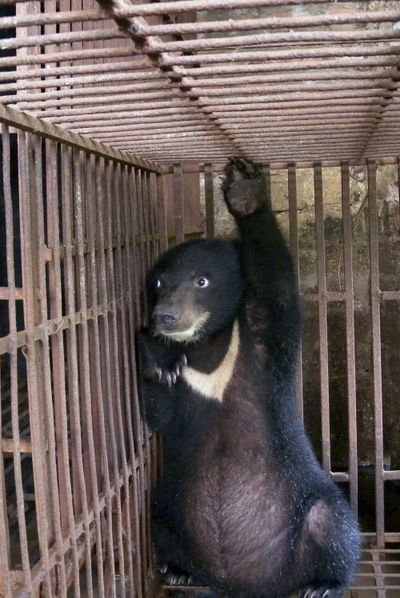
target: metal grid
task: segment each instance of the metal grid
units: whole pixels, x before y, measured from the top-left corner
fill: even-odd
[[[109,149],[102,154],[99,145],[95,154],[71,136],[69,144],[54,140],[58,131],[47,127],[45,136],[28,132],[32,120],[19,116],[12,122],[8,112],[6,125],[3,113],[2,171],[6,237],[7,285],[1,289],[1,299],[7,300],[9,333],[0,340],[2,455],[0,467],[0,594],[6,596],[66,596],[68,586],[75,596],[149,595],[153,581],[149,535],[149,493],[157,477],[156,442],[141,423],[136,385],[134,336],[136,327],[143,325],[145,314],[139,294],[145,272],[165,244],[159,217],[161,197],[157,179],[158,166],[143,165],[119,153],[119,161]],[[16,127],[18,138],[18,190],[11,187],[16,155],[10,151],[10,122]],[[16,245],[21,249],[22,287],[15,286]],[[17,325],[16,305],[23,301],[24,327]],[[18,201],[19,226],[15,226],[16,197]]]
[[[2,47],[10,55],[0,58],[0,91],[0,101],[30,112],[111,145],[162,162],[174,160],[223,160],[230,155],[243,155],[270,163],[379,159],[399,153],[399,110],[398,75],[400,44],[400,5],[398,1],[355,2],[311,0],[187,0],[132,5],[122,0],[99,0],[102,11],[94,0],[51,0],[26,2],[6,0],[5,5],[16,5],[16,15],[3,18],[0,22],[3,34]]]

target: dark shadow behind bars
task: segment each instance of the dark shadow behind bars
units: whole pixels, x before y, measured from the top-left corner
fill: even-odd
[[[194,236],[230,235],[220,203],[219,174],[228,155],[242,155],[262,161],[270,171],[274,205],[289,239],[304,299],[305,325],[302,357],[298,375],[299,408],[325,470],[345,491],[365,530],[365,553],[351,598],[400,597],[400,455],[398,423],[400,287],[399,116],[400,12],[398,4],[285,0],[191,0],[127,5],[120,0],[94,2],[90,0],[5,1],[7,15],[0,19],[0,121],[2,125],[0,207],[0,419],[2,458],[0,462],[0,596],[155,596],[163,591],[153,570],[149,510],[151,491],[159,474],[159,440],[150,436],[139,416],[134,333],[146,320],[143,285],[146,271],[164,248]],[[394,226],[384,235],[387,202],[378,185],[383,170],[392,169]],[[336,208],[328,206],[330,178],[335,179]],[[361,190],[354,187],[361,176]]]

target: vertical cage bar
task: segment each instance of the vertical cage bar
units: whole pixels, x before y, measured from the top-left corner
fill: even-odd
[[[8,300],[10,356],[10,384],[14,472],[18,514],[18,523],[20,534],[20,541],[23,569],[26,583],[30,581],[29,555],[27,549],[26,526],[23,497],[19,428],[14,429],[15,418],[18,422],[18,384],[17,361],[16,328],[16,306],[15,275],[13,208],[12,203],[10,161],[10,142],[9,127],[2,125],[2,168],[6,239],[7,284],[9,293]],[[9,527],[3,453],[1,453],[0,474],[0,536],[3,540],[0,544],[0,562],[2,590],[6,598],[11,598],[12,594],[10,568],[10,548]],[[3,398],[1,394],[1,366],[0,369],[0,427],[1,441],[3,437],[3,430],[2,413]]]
[[[86,268],[88,287],[90,287],[90,299],[92,318],[88,324],[88,340],[91,355],[90,366],[91,405],[93,416],[94,443],[96,454],[96,472],[98,492],[104,491],[106,507],[110,513],[112,509],[106,434],[103,402],[100,349],[98,322],[98,297],[96,263],[96,250],[95,241],[97,234],[94,213],[94,205],[97,192],[95,165],[94,156],[85,156],[86,190],[86,229],[87,255]],[[103,544],[102,514],[99,509],[96,523],[97,529],[97,535],[100,541],[96,547],[96,551],[98,586],[97,592],[100,597],[106,596],[104,573],[104,556],[110,537]],[[109,544],[109,552],[113,553],[112,538]],[[114,569],[109,572],[115,585]],[[106,535],[110,527],[108,525]],[[100,508],[95,504],[96,509]]]
[[[358,508],[358,461],[357,438],[357,408],[356,385],[356,364],[355,341],[354,300],[352,249],[352,226],[350,202],[350,176],[348,163],[343,163],[341,169],[342,224],[343,224],[345,296],[346,326],[347,375],[348,409],[349,458],[350,496],[350,500],[353,511],[357,514]]]
[[[383,479],[384,471],[383,424],[382,383],[381,356],[381,334],[380,311],[380,280],[379,257],[379,239],[376,185],[376,163],[369,159],[367,168],[368,172],[368,190],[369,224],[370,264],[371,271],[370,277],[372,335],[372,348],[375,432],[375,481],[376,503],[376,526],[377,544],[379,548],[383,548],[385,543],[384,533],[385,529],[384,492],[384,483]]]
[[[131,195],[131,168],[127,167],[125,171],[122,208],[123,236],[123,241],[126,249],[124,269],[127,280],[128,310],[128,337],[130,361],[127,365],[132,373],[131,390],[131,398],[129,394],[126,404],[128,437],[130,452],[130,463],[132,470],[132,479],[127,490],[130,495],[131,523],[131,530],[133,546],[129,556],[134,568],[135,592],[138,597],[142,596],[142,574],[140,565],[141,559],[141,549],[139,525],[140,525],[138,498],[138,468],[142,467],[143,461],[143,451],[141,435],[140,416],[137,387],[136,372],[135,329],[136,325],[134,309],[138,310],[139,306],[133,288],[132,275],[137,276],[136,243],[136,237],[130,212],[133,204],[133,199]]]
[[[81,324],[80,352],[81,370],[83,375],[82,386],[83,391],[82,406],[86,424],[85,433],[87,440],[89,480],[86,481],[90,490],[89,495],[93,504],[96,533],[96,549],[97,571],[99,586],[103,587],[102,548],[102,542],[100,512],[98,495],[99,489],[96,466],[96,459],[94,437],[94,428],[92,406],[92,398],[90,380],[91,353],[89,344],[87,300],[87,272],[85,256],[85,236],[86,230],[85,211],[85,203],[90,200],[84,185],[84,176],[83,171],[87,166],[87,155],[82,152],[74,151],[74,171],[75,175],[74,196],[75,229],[77,246],[78,260],[77,268],[79,284],[79,300],[82,319]]]
[[[123,532],[125,538],[128,570],[129,590],[133,593],[134,583],[132,554],[132,547],[130,509],[129,475],[126,445],[129,433],[126,410],[124,414],[121,406],[131,404],[131,386],[128,352],[128,343],[126,317],[127,297],[124,288],[126,281],[126,273],[123,268],[121,206],[124,196],[122,165],[118,164],[114,169],[114,198],[116,233],[115,279],[114,286],[117,299],[116,307],[120,304],[120,330],[115,329],[115,343],[114,350],[117,354],[118,346],[123,348],[120,354],[121,372],[123,372],[123,382],[118,378],[117,393],[117,410],[118,432],[121,442],[122,469],[125,489],[123,506],[124,510],[123,517],[125,518]],[[117,312],[115,318],[115,327],[118,323]]]
[[[99,295],[100,303],[104,306],[104,310],[99,321],[99,339],[103,361],[103,384],[104,416],[107,420],[107,428],[103,431],[107,435],[108,467],[112,469],[113,483],[115,490],[116,500],[120,503],[120,492],[118,462],[118,455],[115,434],[113,404],[113,387],[111,377],[110,339],[109,322],[109,313],[110,307],[108,299],[108,279],[106,265],[106,254],[110,249],[107,245],[107,240],[105,234],[105,219],[112,216],[107,213],[108,202],[107,197],[109,190],[107,186],[107,162],[102,158],[97,161],[96,178],[96,194],[97,232],[97,242],[99,249]],[[107,570],[108,578],[106,588],[112,597],[116,598],[115,557],[115,545],[113,523],[113,503],[111,493],[111,479],[108,483],[108,470],[105,474],[107,497],[107,529],[109,566]]]
[[[132,188],[134,190],[133,217],[134,217],[133,230],[136,231],[135,238],[136,248],[140,256],[140,262],[141,266],[140,271],[141,276],[140,279],[140,288],[144,288],[147,268],[146,260],[145,241],[146,243],[144,225],[143,208],[142,195],[141,174],[139,169],[137,170],[132,169],[131,174],[134,184]],[[139,315],[145,318],[145,311]],[[145,324],[144,319],[141,323]]]
[[[158,204],[157,191],[158,191],[157,184],[157,178],[155,173],[151,173],[147,173],[149,201],[149,205],[151,212],[151,231],[152,253],[152,263],[154,263],[157,258],[159,254],[159,240],[158,229],[159,231],[158,222],[158,212],[157,208]]]
[[[136,444],[136,452],[138,459],[138,466],[134,472],[134,509],[137,552],[137,572],[139,587],[139,598],[143,596],[146,585],[146,573],[144,565],[145,560],[143,547],[144,547],[145,512],[143,503],[141,499],[144,486],[144,466],[147,437],[144,429],[145,425],[141,418],[138,391],[138,380],[135,378],[134,393],[134,429]],[[129,270],[133,276],[130,284],[133,289],[129,296],[135,297],[135,311],[132,315],[131,332],[131,347],[135,348],[135,328],[143,324],[143,317],[141,313],[140,291],[141,269],[138,263],[143,262],[140,255],[142,246],[138,229],[137,208],[137,198],[135,180],[135,170],[131,167],[129,175],[130,184],[128,189],[136,191],[134,196],[130,195],[130,200],[127,206],[129,213],[129,224],[133,240],[130,250],[130,261],[135,268]],[[131,358],[132,370],[136,371],[135,351],[131,351]]]
[[[60,308],[61,294],[61,281],[57,274],[59,274],[60,255],[59,246],[55,241],[59,234],[58,210],[57,161],[57,148],[54,142],[46,141],[46,182],[48,247],[52,254],[52,258],[49,264],[49,300],[50,318],[63,317]],[[62,386],[60,370],[63,366],[60,362],[60,354],[59,337],[56,333],[51,340],[52,367],[54,383],[53,388],[56,434],[61,439],[62,431]],[[68,453],[63,450],[57,450],[57,464],[60,495],[60,518],[63,531],[68,530],[68,494],[67,489],[69,476],[65,467],[65,459],[69,460]]]
[[[183,170],[181,164],[174,164],[173,168],[174,178],[174,187],[175,209],[175,222],[176,244],[182,243],[185,237],[184,230],[185,232],[184,219],[184,200],[183,177]]]
[[[317,252],[317,272],[318,282],[319,316],[320,350],[320,377],[321,399],[322,446],[322,454],[323,466],[326,472],[330,474],[331,468],[330,416],[329,405],[329,364],[327,315],[327,294],[326,275],[324,225],[323,195],[322,169],[320,164],[314,165],[314,187],[315,209],[315,217]]]
[[[74,169],[74,163],[72,149],[63,146],[61,163],[62,169],[62,209],[63,235],[65,250],[65,277],[66,299],[66,310],[71,320],[71,324],[67,332],[68,396],[70,409],[71,447],[72,457],[71,461],[73,472],[73,494],[76,513],[81,514],[83,519],[85,550],[85,559],[87,571],[86,580],[86,590],[89,598],[94,598],[93,587],[91,553],[91,537],[88,502],[83,461],[83,448],[81,434],[82,428],[80,410],[80,404],[78,356],[78,343],[76,327],[77,323],[75,317],[76,302],[74,257],[75,249],[74,243],[73,210],[72,193],[73,195],[72,176],[78,176]]]
[[[142,553],[143,559],[142,566],[145,596],[149,590],[149,572],[151,565],[150,514],[149,494],[150,490],[151,454],[151,435],[145,424],[143,424],[144,453],[146,457],[141,469],[140,482],[140,489],[142,508],[141,530],[142,534],[142,540],[144,549]],[[137,208],[140,215],[139,226],[140,249],[144,266],[141,288],[144,288],[146,273],[151,265],[147,242],[149,237],[149,231],[147,225],[147,220],[145,212],[148,208],[143,181],[143,174],[141,170],[136,170],[137,192]],[[142,304],[143,310],[141,324],[146,326],[147,320],[147,305],[144,298]]]
[[[64,535],[68,534],[70,539],[72,555],[72,574],[75,598],[80,598],[79,564],[72,495],[72,487],[70,471],[70,456],[68,434],[68,418],[66,400],[66,390],[65,355],[62,331],[56,331],[51,341],[54,388],[55,418],[58,450],[57,451],[57,463],[61,497],[65,493],[63,499],[65,503],[61,510],[61,521]],[[48,241],[52,254],[52,260],[50,264],[50,284],[49,295],[50,299],[51,317],[58,319],[62,319],[62,292],[60,242],[59,206],[65,198],[58,195],[58,181],[61,174],[57,167],[58,148],[62,154],[63,147],[57,148],[53,142],[49,142],[48,148],[49,154],[48,193]]]
[[[2,539],[0,543],[0,591],[5,598],[12,598],[12,591],[10,569],[10,549],[9,526],[7,508],[7,499],[4,466],[3,453],[1,453],[0,472],[0,536]],[[0,369],[0,430],[1,432],[3,423],[2,418],[2,396],[1,389],[2,375]],[[0,439],[3,440],[2,431],[1,433]]]
[[[106,170],[106,192],[104,210],[106,216],[104,220],[106,245],[107,249],[106,255],[107,301],[111,309],[111,325],[108,330],[107,369],[111,367],[114,374],[113,386],[108,389],[109,414],[114,448],[114,469],[116,497],[116,517],[118,552],[118,560],[121,588],[125,589],[125,566],[123,532],[119,467],[121,456],[121,443],[124,438],[118,437],[120,433],[119,427],[120,391],[119,352],[119,340],[117,324],[117,305],[115,291],[113,236],[115,214],[112,201],[114,194],[113,182],[115,174],[114,163],[108,162]],[[117,407],[114,399],[115,395],[117,399]]]
[[[40,553],[44,569],[44,591],[51,597],[52,589],[49,571],[49,546],[50,532],[49,528],[48,489],[45,436],[43,432],[44,427],[42,394],[38,386],[42,380],[42,371],[40,359],[33,336],[33,331],[36,323],[40,323],[40,302],[36,292],[38,285],[38,244],[36,220],[33,207],[36,202],[34,196],[36,189],[34,167],[31,162],[30,147],[27,133],[18,132],[18,143],[20,199],[20,213],[21,221],[23,286],[25,290],[24,315],[27,334],[27,365],[29,409],[35,489],[35,500]]]
[[[157,174],[157,184],[158,216],[158,232],[160,240],[160,254],[166,251],[168,247],[168,235],[166,213],[165,199],[166,193],[165,184],[166,186],[166,179],[165,175]]]
[[[288,188],[289,218],[290,246],[292,256],[297,287],[300,289],[300,277],[299,254],[298,223],[298,217],[297,212],[298,208],[297,199],[297,191],[296,168],[294,164],[290,164],[288,167]],[[302,357],[302,353],[301,340],[300,345],[296,376],[296,390],[300,414],[303,420],[304,415],[303,394],[303,380]]]
[[[145,272],[149,271],[152,261],[151,238],[148,193],[146,173],[142,170],[140,170],[137,175],[140,189],[139,198],[139,207],[142,217],[144,236],[144,247],[146,254],[146,265]]]
[[[57,473],[56,442],[54,424],[53,392],[51,380],[50,359],[50,346],[48,334],[44,334],[41,340],[42,354],[41,359],[42,363],[43,379],[42,385],[44,404],[43,405],[46,435],[48,446],[49,491],[51,508],[51,525],[56,547],[59,557],[58,562],[59,577],[61,596],[67,596],[67,587],[61,521],[60,500]],[[36,230],[38,246],[38,289],[41,297],[40,306],[40,319],[43,324],[48,319],[47,302],[46,271],[46,257],[47,247],[45,243],[45,232],[44,193],[42,180],[43,170],[42,157],[43,141],[38,137],[33,137],[31,150],[33,154],[35,170],[35,179],[36,189],[33,195],[35,203],[31,206],[36,214],[37,224]],[[47,148],[46,157],[46,172],[52,169],[56,177],[57,172],[54,158],[51,154],[54,149],[54,144],[49,144]],[[47,206],[55,201],[51,180],[46,192]]]
[[[206,237],[212,239],[215,235],[214,208],[214,181],[213,164],[205,164],[204,167],[205,200],[206,226]]]
[[[398,158],[397,165],[397,188],[398,196],[399,202],[398,200],[399,216],[399,233],[400,231],[400,158]]]

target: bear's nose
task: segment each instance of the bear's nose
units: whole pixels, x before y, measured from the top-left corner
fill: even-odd
[[[166,326],[170,326],[176,323],[179,318],[180,314],[178,310],[172,309],[165,310],[156,308],[153,313],[153,316],[157,324],[160,324]]]

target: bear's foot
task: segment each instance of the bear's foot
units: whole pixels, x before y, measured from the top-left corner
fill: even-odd
[[[300,598],[341,598],[344,593],[346,588],[340,587],[333,587],[335,588],[324,586],[319,587],[311,587],[307,589],[300,593]]]
[[[152,371],[147,370],[147,376],[160,383],[165,384],[169,387],[175,384],[180,377],[182,373],[183,368],[187,365],[187,360],[186,355],[182,355],[178,361],[174,364],[172,368],[168,368],[155,366],[150,370]]]
[[[229,210],[235,217],[245,217],[258,211],[266,204],[266,182],[264,173],[261,166],[251,161],[240,158],[231,158],[225,170],[225,178],[223,185],[224,196]]]

